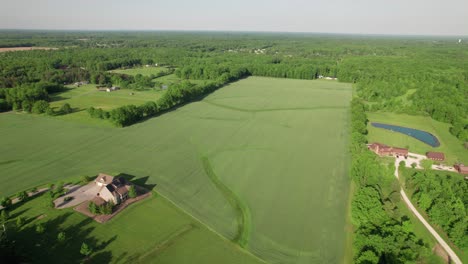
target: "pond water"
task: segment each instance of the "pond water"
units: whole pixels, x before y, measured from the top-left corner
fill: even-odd
[[[416,129],[386,124],[372,122],[371,125],[378,128],[381,128],[404,134],[417,139],[433,147],[437,147],[441,145],[440,144],[439,140],[435,136],[428,132]]]

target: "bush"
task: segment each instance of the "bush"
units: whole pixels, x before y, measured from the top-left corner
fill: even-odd
[[[75,198],[71,196],[68,196],[64,198],[65,199],[63,200],[67,202],[72,200]]]
[[[21,104],[21,108],[22,108],[24,112],[29,112],[27,113],[31,112],[32,104],[28,101],[23,101]]]
[[[99,213],[97,205],[93,202],[90,202],[88,205],[88,209],[92,214],[97,215]]]
[[[46,112],[49,107],[49,103],[43,100],[39,100],[34,103],[32,107],[32,112],[36,114],[41,114]]]
[[[40,224],[36,226],[36,232],[39,234],[43,234],[45,232],[45,228],[43,224]]]
[[[132,184],[129,189],[129,190],[128,194],[130,198],[134,198],[137,197],[137,193],[135,188]]]
[[[11,206],[12,205],[12,201],[9,197],[5,197],[0,201],[0,205],[5,208],[7,208]]]
[[[66,235],[65,232],[61,232],[60,233],[59,232],[57,236],[57,240],[59,243],[63,243],[66,239]]]
[[[19,201],[23,201],[25,200],[29,197],[26,191],[23,191],[19,193],[18,192],[17,197]]]
[[[63,114],[67,114],[72,113],[72,109],[69,103],[65,103],[60,109],[60,112]]]
[[[109,202],[101,206],[99,206],[99,213],[102,214],[107,215],[112,214],[114,205],[112,201]]]
[[[54,116],[55,114],[54,110],[53,109],[49,107],[45,112],[46,115],[50,116]]]

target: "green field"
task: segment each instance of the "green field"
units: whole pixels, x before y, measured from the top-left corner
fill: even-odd
[[[52,97],[51,107],[57,110],[65,103],[69,103],[75,111],[71,114],[53,117],[60,119],[77,121],[94,124],[111,126],[110,122],[91,118],[86,111],[86,109],[92,106],[96,108],[101,108],[105,110],[110,110],[117,107],[130,104],[139,105],[149,101],[155,101],[163,95],[163,91],[156,90],[138,91],[123,89],[111,92],[99,91],[96,89],[96,85],[92,84],[77,87],[71,86],[67,87],[67,91],[54,94]]]
[[[251,77],[220,89],[199,102],[192,103],[155,118],[123,129],[99,127],[39,116],[10,113],[0,114],[0,136],[5,140],[0,147],[1,194],[11,194],[25,188],[66,178],[105,172],[109,173],[120,172],[148,178],[148,182],[157,184],[156,189],[186,211],[227,238],[238,241],[257,256],[268,261],[286,263],[335,263],[344,261],[346,208],[350,183],[347,174],[348,153],[346,146],[348,134],[350,85],[336,82],[310,81]],[[147,213],[158,215],[157,209],[148,208]]]
[[[23,218],[27,224],[22,227],[22,231],[18,233],[10,231],[8,236],[17,242],[18,247],[28,248],[23,253],[28,252],[27,256],[34,256],[33,263],[77,263],[81,259],[80,252],[81,243],[85,242],[95,250],[90,262],[95,263],[229,263],[261,263],[261,261],[236,245],[213,232],[197,221],[177,208],[165,198],[157,195],[132,205],[106,224],[100,224],[81,214],[71,209],[58,210],[47,207],[48,195],[45,194],[21,205],[11,211],[10,215]],[[62,244],[57,245],[56,240],[58,232],[65,232],[68,239]],[[35,227],[39,224],[43,224],[46,230],[44,234],[40,235],[35,232]]]
[[[161,72],[166,71],[169,69],[165,67],[137,67],[139,68],[134,68],[124,69],[112,70],[108,72],[114,73],[130,75],[135,75],[140,74],[144,76],[146,76],[155,75]]]
[[[414,116],[402,114],[397,114],[385,112],[376,112],[374,113],[368,113],[368,117],[369,121],[368,128],[369,132],[368,139],[369,142],[378,142],[389,145],[400,147],[409,147],[409,151],[417,153],[424,154],[428,151],[437,151],[444,152],[446,156],[446,163],[449,165],[453,165],[457,160],[468,164],[468,152],[464,147],[462,142],[448,132],[451,125],[437,121],[436,121],[429,117],[421,116]],[[416,139],[403,134],[371,126],[370,122],[378,122],[395,125],[409,127],[426,131],[431,133],[439,139],[440,143],[439,147],[434,148]]]

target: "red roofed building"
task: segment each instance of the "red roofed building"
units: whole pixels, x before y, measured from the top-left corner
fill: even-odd
[[[468,174],[468,166],[466,166],[462,164],[455,164],[454,167],[460,174]]]
[[[408,149],[404,148],[400,148],[388,146],[380,143],[371,143],[373,144],[368,144],[368,149],[372,150],[373,152],[380,156],[402,156],[407,157],[408,155]]]
[[[426,154],[427,158],[433,160],[437,161],[441,161],[445,160],[445,156],[444,153],[440,152],[427,152]]]

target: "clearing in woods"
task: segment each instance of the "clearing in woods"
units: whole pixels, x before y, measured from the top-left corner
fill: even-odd
[[[403,114],[399,114],[384,112],[367,113],[370,121],[368,124],[368,138],[369,142],[378,142],[392,146],[408,148],[410,152],[418,153],[423,155],[429,151],[444,152],[446,157],[445,163],[448,165],[452,165],[457,162],[468,163],[468,152],[464,147],[462,142],[450,133],[450,124],[439,122],[429,117],[423,116],[414,116]],[[419,129],[430,133],[437,137],[440,142],[440,147],[432,147],[412,137],[399,133],[375,127],[371,125],[371,122],[378,122],[395,125]]]
[[[168,68],[164,67],[139,67],[135,68],[123,69],[112,70],[108,72],[114,73],[130,75],[135,75],[140,74],[144,76],[156,75],[162,72],[167,71],[168,71]]]
[[[95,84],[89,84],[78,87],[71,85],[66,86],[67,91],[56,93],[51,96],[51,107],[58,111],[64,103],[69,103],[73,109],[73,113],[65,115],[60,115],[53,117],[64,120],[69,120],[104,126],[112,126],[109,121],[90,117],[86,110],[90,107],[101,108],[104,110],[108,111],[121,106],[130,104],[137,105],[141,105],[149,101],[156,101],[161,97],[164,92],[158,89],[150,89],[142,91],[136,91],[127,89],[123,89],[111,92],[101,91],[97,89]]]
[[[141,123],[123,129],[99,127],[32,115],[9,113],[0,114],[0,137],[4,140],[0,148],[1,194],[10,194],[26,188],[71,177],[95,174],[99,172],[116,173],[120,172],[148,178],[148,182],[157,184],[156,189],[179,206],[227,238],[235,241],[268,262],[295,263],[299,262],[318,263],[342,263],[345,245],[346,208],[350,183],[347,175],[349,108],[352,88],[349,84],[320,80],[314,81],[250,77],[220,89],[198,102],[192,103]]]

